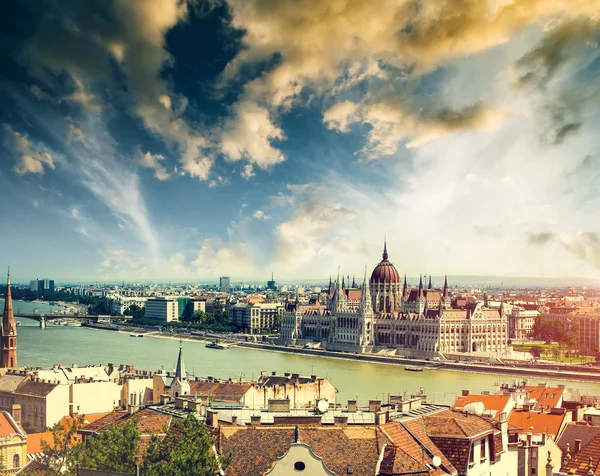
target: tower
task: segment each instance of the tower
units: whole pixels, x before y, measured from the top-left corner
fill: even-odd
[[[451,301],[449,295],[448,285],[447,280],[447,274],[445,277],[444,283],[442,300],[444,308],[446,309],[450,309],[451,305]]]
[[[181,340],[180,342],[179,351],[175,373],[175,377],[172,382],[170,392],[175,397],[186,395],[190,394],[190,385],[187,376],[185,368],[183,356],[182,345]]]
[[[372,307],[372,298],[370,292],[370,288],[367,281],[366,266],[362,288],[361,302],[359,310],[360,318],[360,330],[361,328],[360,345],[363,347],[373,345],[374,327],[374,315]]]
[[[0,341],[1,341],[0,363],[0,367],[7,368],[15,368],[17,365],[17,338],[16,325],[14,317],[13,307],[10,284],[10,267],[7,276],[7,284],[4,308],[2,328]]]

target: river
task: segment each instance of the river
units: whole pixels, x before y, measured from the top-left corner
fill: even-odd
[[[224,378],[244,376],[249,379],[256,378],[261,370],[282,372],[298,372],[305,375],[327,376],[339,390],[338,402],[356,398],[365,405],[369,399],[387,399],[388,394],[416,393],[422,387],[432,402],[451,404],[464,388],[473,392],[492,391],[495,383],[509,383],[523,378],[441,370],[426,370],[422,372],[405,372],[402,365],[391,365],[240,348],[231,348],[226,351],[207,349],[202,342],[187,341],[183,343],[185,365],[188,373],[204,377],[209,376]],[[18,330],[18,364],[33,367],[49,367],[55,364],[73,365],[102,364],[133,364],[137,369],[152,370],[175,370],[179,342],[175,339],[156,338],[150,337],[134,338],[125,333],[84,328],[48,325],[47,329],[39,329],[37,321],[24,318],[16,318],[22,323]],[[548,380],[543,381],[549,385],[563,383],[569,388],[577,389],[583,394],[600,394],[600,383]],[[47,312],[40,304],[36,303],[40,312]],[[541,383],[539,379],[529,380],[530,384]],[[13,306],[17,309],[20,303],[16,301]]]

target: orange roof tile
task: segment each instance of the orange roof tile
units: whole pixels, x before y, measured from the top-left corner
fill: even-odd
[[[458,397],[452,408],[459,409],[463,408],[469,404],[479,402],[483,403],[485,410],[492,410],[498,412],[493,416],[498,421],[500,413],[506,410],[511,397],[503,395],[488,395],[468,394],[470,395]]]
[[[4,438],[12,434],[22,434],[24,437],[24,433],[20,426],[13,420],[9,413],[5,412],[0,412],[0,437]]]
[[[527,392],[529,390],[530,398],[536,400],[536,404],[535,409],[541,411],[548,411],[552,408],[555,408],[559,406],[563,393],[563,389],[554,387],[536,386],[526,386]]]
[[[574,474],[582,476],[590,474],[588,471],[591,469],[594,474],[600,474],[600,433],[590,440],[582,449],[582,450],[569,460],[567,460],[561,470],[563,472],[570,474]]]
[[[510,429],[509,432],[514,433],[519,433],[531,431],[536,434],[541,434],[543,433],[552,435],[556,438],[560,431],[566,415],[560,414],[554,414],[523,411],[513,411],[509,417],[509,424],[519,429]]]

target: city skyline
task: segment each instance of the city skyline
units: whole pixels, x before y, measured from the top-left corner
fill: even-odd
[[[386,236],[391,260],[402,275],[488,276],[597,279],[600,266],[600,230],[593,220],[599,199],[598,138],[600,83],[598,1],[579,5],[558,1],[471,2],[411,9],[406,2],[344,2],[329,5],[306,0],[297,7],[276,2],[267,10],[258,1],[188,2],[169,0],[131,3],[115,1],[98,4],[65,1],[58,4],[13,3],[3,12],[1,36],[4,77],[0,83],[0,139],[0,187],[4,190],[1,263],[10,264],[19,279],[42,277],[88,281],[213,280],[221,276],[266,282],[273,270],[276,281],[314,279],[341,271],[356,272],[376,265]]]

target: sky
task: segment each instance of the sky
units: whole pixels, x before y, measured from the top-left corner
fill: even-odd
[[[295,0],[109,0],[84,2],[77,0],[15,0],[3,4],[0,26],[0,185],[2,200],[0,264],[10,265],[14,276],[99,280],[164,279],[211,280],[226,274],[235,281],[247,279],[327,279],[338,272],[361,276],[379,262],[385,238],[391,260],[401,274],[526,276],[599,278],[600,265],[600,224],[597,213],[600,196],[600,48],[600,0]]]

